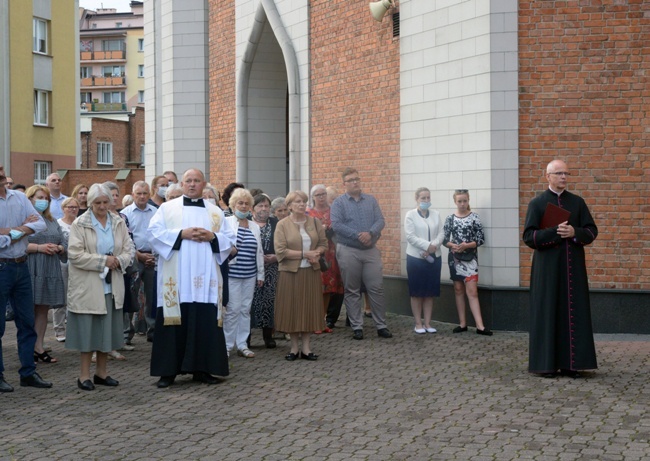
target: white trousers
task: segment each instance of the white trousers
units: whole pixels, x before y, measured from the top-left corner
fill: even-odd
[[[250,334],[251,308],[256,282],[256,277],[246,278],[247,279],[230,278],[228,279],[229,298],[223,318],[223,329],[225,337],[227,350],[231,351],[234,346],[241,351],[247,348],[247,339]]]

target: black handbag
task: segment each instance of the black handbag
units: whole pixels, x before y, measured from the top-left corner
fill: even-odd
[[[325,256],[321,256],[319,259],[319,262],[320,270],[323,272],[327,271],[330,267],[327,261],[324,257]]]

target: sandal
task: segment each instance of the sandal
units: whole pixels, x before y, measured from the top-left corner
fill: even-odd
[[[39,354],[35,350],[34,353],[34,361],[36,364],[40,360],[45,363],[57,363],[58,361],[57,359],[52,357],[45,350],[44,352]]]
[[[116,351],[112,351],[108,353],[108,358],[111,359],[119,360],[121,361],[126,360],[126,357],[120,353]]]
[[[242,349],[244,350],[238,350],[238,355],[239,355],[246,358],[254,358],[255,356],[255,355],[251,350],[247,349]]]

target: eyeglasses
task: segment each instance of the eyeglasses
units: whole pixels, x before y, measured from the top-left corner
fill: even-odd
[[[560,176],[564,176],[566,177],[571,176],[571,173],[569,172],[551,172],[547,174]]]
[[[343,181],[346,183],[357,183],[361,181],[361,178],[357,177],[358,178],[351,178]]]
[[[320,193],[318,194],[314,194],[313,197],[322,197],[327,196],[327,193]]]
[[[457,194],[463,194],[468,193],[468,189],[456,189],[455,192]]]
[[[60,179],[53,179],[49,182],[62,182],[62,180]]]

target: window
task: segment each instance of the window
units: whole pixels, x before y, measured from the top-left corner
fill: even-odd
[[[105,77],[119,77],[124,76],[125,71],[125,67],[123,66],[103,66],[102,69],[102,75]]]
[[[108,142],[97,142],[97,164],[112,165],[113,163],[112,143]]]
[[[90,78],[92,75],[92,68],[90,67],[80,67],[80,78]]]
[[[104,92],[103,95],[103,102],[106,103],[124,103],[125,101],[125,93],[123,92]]]
[[[47,21],[42,19],[37,18],[33,18],[33,51],[37,53],[43,54],[47,54],[48,51],[47,46]]]
[[[116,22],[115,25],[116,28],[121,28],[122,26],[122,22]]]
[[[39,90],[34,90],[34,124],[41,126],[48,126],[48,116],[49,94],[47,91]]]
[[[34,184],[45,185],[47,177],[50,175],[52,168],[51,162],[41,161],[34,161]]]
[[[138,65],[138,76],[139,78],[143,78],[144,76],[144,65]]]
[[[113,39],[115,40],[102,40],[102,51],[123,51],[124,49],[124,41],[122,40],[117,40]]]
[[[140,163],[144,165],[145,163],[145,144],[141,144],[140,149]]]
[[[91,103],[92,101],[92,93],[90,92],[81,92],[80,97],[81,95],[80,102],[83,103]]]
[[[138,52],[143,52],[144,50],[144,39],[140,38],[142,39],[138,39]]]
[[[145,102],[144,97],[144,90],[139,90],[138,93],[138,102],[139,104],[143,104]]]

